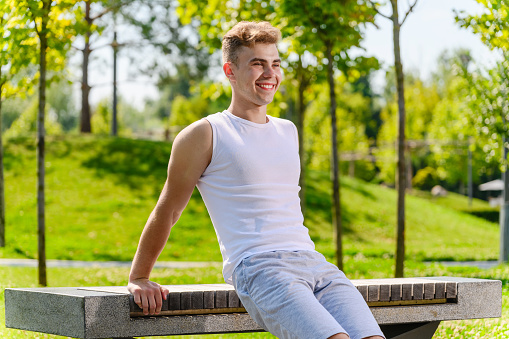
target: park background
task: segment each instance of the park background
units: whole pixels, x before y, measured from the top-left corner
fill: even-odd
[[[38,226],[41,222],[37,192],[39,182],[37,170],[41,136],[36,123],[41,111],[41,31],[36,29],[48,18],[45,112],[45,187],[44,218],[47,259],[95,261],[131,261],[144,223],[157,199],[165,179],[167,163],[175,134],[190,122],[228,107],[230,90],[221,73],[220,36],[238,20],[267,20],[281,28],[284,37],[280,45],[285,79],[268,112],[293,121],[300,127],[303,163],[305,220],[318,250],[335,263],[338,257],[331,168],[331,105],[329,73],[334,84],[341,179],[342,262],[345,273],[352,278],[379,278],[395,276],[397,213],[397,170],[398,106],[391,22],[382,16],[391,16],[391,3],[308,1],[308,11],[294,1],[15,1],[1,0],[2,25],[1,120],[5,201],[5,247],[0,248],[0,258],[38,259]],[[442,323],[436,338],[508,338],[508,264],[494,265],[499,256],[499,209],[487,203],[488,194],[478,190],[478,185],[501,177],[508,162],[502,157],[507,135],[508,5],[503,1],[421,1],[400,4],[400,21],[409,13],[401,30],[401,52],[405,80],[406,136],[406,226],[404,276],[452,275],[503,280],[503,318]],[[207,268],[156,268],[152,277],[162,284],[222,282],[219,251],[213,228],[197,191],[174,229],[160,260],[208,262]],[[128,268],[47,268],[47,286],[126,285]],[[1,302],[4,288],[38,286],[38,268],[0,266]],[[1,338],[55,337],[2,328]],[[449,192],[443,197],[431,196],[430,189],[439,184]],[[461,263],[491,261],[488,269]],[[117,58],[115,91],[112,86],[114,54]],[[325,42],[332,43],[330,63]],[[267,337],[267,334],[249,334],[242,337]]]

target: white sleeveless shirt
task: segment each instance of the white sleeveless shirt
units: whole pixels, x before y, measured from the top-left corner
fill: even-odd
[[[197,184],[215,229],[223,259],[223,275],[227,283],[232,283],[231,278],[234,269],[244,258],[257,253],[279,250],[307,250],[314,251],[315,246],[309,236],[308,229],[304,226],[298,193],[300,189],[298,185],[300,170],[297,129],[294,124],[287,120],[268,116],[268,122],[264,124],[255,123],[238,117],[227,111],[206,116],[213,129],[213,151],[211,161]]]

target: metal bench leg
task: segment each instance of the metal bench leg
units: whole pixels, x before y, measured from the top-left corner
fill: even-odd
[[[382,325],[381,328],[385,335],[387,339],[431,339],[433,336],[441,321],[434,321],[432,322],[418,323],[414,323],[391,325]]]

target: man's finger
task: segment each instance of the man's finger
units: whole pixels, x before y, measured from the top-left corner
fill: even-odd
[[[156,297],[152,294],[150,294],[148,298],[149,304],[149,313],[152,315],[154,315],[156,310]]]
[[[149,313],[149,301],[146,295],[144,294],[141,299],[142,299],[142,305],[141,307],[143,310],[144,315],[148,315]]]
[[[141,309],[142,307],[142,303],[141,299],[140,292],[141,291],[137,290],[135,291],[134,291],[133,295],[135,304],[137,304]]]
[[[158,315],[160,313],[162,306],[162,297],[161,292],[160,294],[158,290],[158,292],[156,292],[154,298],[155,296],[155,306],[156,306],[155,310],[155,314]]]
[[[162,286],[161,287],[161,292],[163,300],[167,300],[168,294],[169,294],[169,290],[166,287]]]

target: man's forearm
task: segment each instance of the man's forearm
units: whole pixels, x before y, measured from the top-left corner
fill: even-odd
[[[166,244],[172,227],[176,222],[175,218],[165,218],[165,216],[156,217],[156,211],[153,212],[149,218],[140,238],[138,248],[134,257],[129,279],[130,281],[142,278],[149,278],[152,269],[158,257],[164,248]]]

